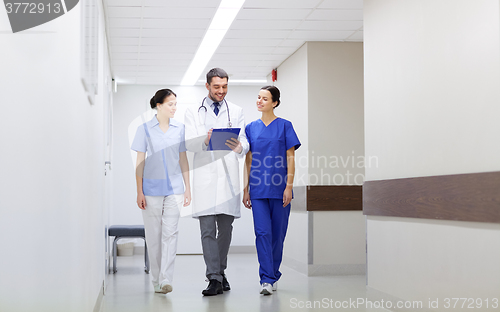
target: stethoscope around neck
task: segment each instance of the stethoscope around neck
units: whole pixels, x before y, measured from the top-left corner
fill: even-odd
[[[202,125],[203,124],[204,126],[206,122],[206,116],[208,111],[206,106],[204,104],[205,100],[206,102],[207,97],[205,97],[202,101],[202,103],[198,110],[198,113],[200,113],[200,110],[203,109],[205,113],[205,114]],[[230,119],[229,108],[226,100],[224,98],[223,100],[225,103],[227,112],[228,120],[228,127],[230,128],[232,127],[232,123]],[[200,120],[201,122],[201,117]]]

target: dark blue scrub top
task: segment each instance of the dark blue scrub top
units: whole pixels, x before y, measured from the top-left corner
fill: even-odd
[[[296,151],[301,145],[290,121],[280,118],[276,118],[266,127],[264,123],[259,119],[248,124],[245,130],[252,154],[252,161],[249,182],[249,193],[251,199],[258,199],[269,198],[282,199],[284,191],[286,187],[287,175],[287,162],[286,151],[294,146]]]

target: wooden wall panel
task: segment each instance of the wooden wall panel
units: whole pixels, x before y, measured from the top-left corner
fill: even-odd
[[[363,186],[363,213],[367,215],[433,219],[500,223],[500,172],[481,173],[435,176],[375,181],[366,181]]]
[[[307,190],[307,211],[351,211],[362,210],[362,186],[309,186]]]

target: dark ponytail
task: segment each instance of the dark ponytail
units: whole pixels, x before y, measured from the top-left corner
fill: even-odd
[[[163,104],[162,103],[164,102],[165,98],[171,95],[177,96],[172,90],[168,89],[160,89],[162,90],[158,90],[152,98],[151,97],[150,104],[152,109],[156,109],[157,103]]]

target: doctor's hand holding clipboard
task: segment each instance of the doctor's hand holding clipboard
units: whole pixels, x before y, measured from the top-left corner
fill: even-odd
[[[239,154],[243,148],[238,138],[241,128],[225,128],[213,129],[213,128],[208,131],[205,141],[206,146],[208,146],[208,151],[221,150],[231,150]]]

